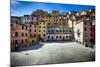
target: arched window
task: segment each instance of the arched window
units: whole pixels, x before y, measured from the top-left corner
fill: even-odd
[[[58,38],[58,36],[55,37]]]
[[[53,35],[52,38],[53,40]]]
[[[61,38],[61,36],[58,37]]]

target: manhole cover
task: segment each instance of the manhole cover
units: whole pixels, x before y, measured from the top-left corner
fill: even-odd
[[[25,55],[29,55],[27,52]]]

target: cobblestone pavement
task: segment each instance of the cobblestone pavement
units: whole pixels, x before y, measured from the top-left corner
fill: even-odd
[[[70,42],[66,43],[41,43],[44,44],[43,46],[37,49],[34,49],[28,50],[17,52],[11,52],[11,65],[31,65],[44,64],[48,64],[63,63],[67,63],[78,62],[93,61],[95,60],[95,50],[90,48],[84,47],[83,45],[73,42]],[[30,48],[32,48],[31,46]]]

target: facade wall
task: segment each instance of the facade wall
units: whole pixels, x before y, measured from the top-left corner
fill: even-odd
[[[46,41],[50,41],[48,40],[55,41],[60,40],[61,42],[61,40],[65,41],[63,40],[70,41],[71,41],[72,35],[70,34],[47,34],[46,37]]]
[[[29,29],[28,30],[29,34],[32,36],[36,36],[38,33],[38,25],[36,24],[29,23],[31,24],[27,24]]]
[[[14,42],[13,42],[16,46],[18,43],[20,47],[21,46],[27,45],[28,32],[29,31],[25,28],[28,26],[24,26],[19,24],[16,24],[16,28],[15,29],[11,31],[11,36],[13,41],[14,40]],[[17,44],[15,41],[15,40],[17,40]],[[23,26],[23,30],[22,27],[22,26]],[[23,42],[22,43],[22,41],[23,41]]]
[[[85,18],[87,17],[80,19],[82,20],[77,21],[74,29],[75,34],[74,32],[75,36],[75,40],[77,40],[77,41],[82,43],[86,46],[90,46],[91,44],[95,44],[95,25],[93,24],[91,19],[89,18],[91,17]],[[79,28],[80,34],[80,36],[78,38],[77,32]],[[93,20],[93,22],[94,22],[94,21]]]
[[[25,46],[29,46],[28,43],[28,39],[27,41],[29,34],[28,33],[28,29],[27,25],[22,24],[21,21],[20,22],[17,18],[16,20],[12,18],[11,23],[11,46],[12,48],[10,49],[14,50],[16,46],[20,46],[20,47]]]
[[[77,22],[79,23],[74,26],[74,30],[75,40],[79,42],[83,43],[83,31],[84,33],[83,26],[83,21],[81,20]],[[77,34],[78,31],[79,29],[80,34],[78,38],[78,32]]]
[[[21,22],[23,23],[27,23],[31,22],[31,18],[30,15],[25,15],[21,17]]]
[[[40,38],[45,38],[47,26],[47,23],[45,22],[40,22],[39,25],[39,30],[38,28],[39,33],[38,34],[42,37]]]
[[[84,30],[83,35],[84,33],[83,37],[85,37],[83,39],[85,44],[86,44],[90,43],[91,35],[91,22],[89,18],[84,20],[84,26],[83,24],[84,28],[83,28]]]
[[[67,27],[62,27],[64,28],[60,27],[53,27],[55,28],[52,27],[50,28],[48,28],[46,32],[48,32],[46,34],[46,38],[44,39],[49,40],[70,40],[71,42],[72,36],[71,28]]]

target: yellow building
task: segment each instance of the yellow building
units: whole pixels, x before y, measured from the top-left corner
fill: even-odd
[[[36,37],[29,36],[28,38],[28,42],[30,45],[36,43]]]
[[[51,25],[51,15],[47,15],[45,16],[44,17],[44,21],[40,22],[39,21],[38,30],[39,28],[38,32],[40,37],[38,38],[45,39],[46,31],[47,27],[50,27]]]
[[[52,18],[50,14],[49,13],[46,17],[45,15],[45,21],[47,25],[47,27],[50,27],[52,24]]]
[[[46,34],[47,24],[45,21],[43,21],[39,23],[39,30],[38,30],[40,38],[43,39],[44,39]]]

